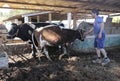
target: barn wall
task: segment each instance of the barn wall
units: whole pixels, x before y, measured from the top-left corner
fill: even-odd
[[[120,34],[120,26],[118,27],[117,25],[117,27],[112,24],[112,18],[107,18],[106,22],[105,23],[105,28],[106,34]]]
[[[89,36],[84,40],[86,41],[81,42],[83,41],[77,40],[73,43],[73,50],[78,51],[93,51],[91,49],[95,48],[94,47],[94,36]],[[116,46],[120,46],[120,34],[116,34],[112,35],[106,35],[105,43],[105,47],[111,47]]]

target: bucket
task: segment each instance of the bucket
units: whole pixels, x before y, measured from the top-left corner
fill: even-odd
[[[8,56],[6,52],[0,52],[0,69],[8,69]]]

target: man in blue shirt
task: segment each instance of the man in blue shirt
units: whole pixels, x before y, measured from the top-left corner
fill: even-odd
[[[93,9],[91,12],[92,17],[95,18],[94,25],[89,31],[84,33],[84,35],[86,35],[93,31],[94,30],[95,39],[94,42],[94,46],[96,50],[97,56],[98,56],[97,59],[92,61],[94,63],[99,63],[103,65],[105,65],[110,62],[110,59],[108,57],[106,52],[104,48],[105,34],[104,25],[103,18],[99,16],[97,15],[99,15],[99,11],[97,9]],[[101,52],[103,54],[104,58],[103,60],[101,57]]]

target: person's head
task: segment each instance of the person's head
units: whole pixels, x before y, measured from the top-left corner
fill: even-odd
[[[92,17],[94,17],[94,18],[99,15],[99,10],[97,9],[92,9],[91,12]]]

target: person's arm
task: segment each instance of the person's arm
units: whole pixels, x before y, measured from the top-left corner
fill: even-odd
[[[104,28],[104,23],[100,23],[100,31],[98,35],[98,38],[101,38],[102,36],[102,32]]]
[[[93,30],[93,26],[89,31],[84,33],[86,35],[92,32]]]

